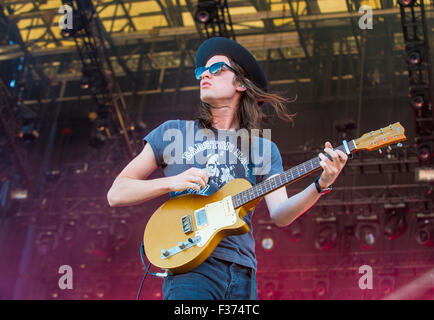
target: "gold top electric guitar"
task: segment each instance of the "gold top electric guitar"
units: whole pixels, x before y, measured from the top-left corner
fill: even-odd
[[[248,180],[239,178],[229,181],[217,192],[208,196],[195,194],[183,195],[170,199],[155,211],[148,222],[144,234],[144,241],[145,253],[152,264],[171,274],[179,274],[188,272],[205,261],[222,239],[227,236],[248,233],[250,229],[243,219],[265,195],[321,169],[319,157],[316,157],[262,182],[252,186]],[[361,150],[371,151],[406,140],[403,126],[398,122],[378,130],[370,132],[357,139],[348,142],[344,140],[342,145],[336,148],[348,154]]]

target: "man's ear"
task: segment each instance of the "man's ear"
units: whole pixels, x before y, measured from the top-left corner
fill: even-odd
[[[246,88],[244,84],[239,84],[236,88],[237,91],[242,91],[242,92],[246,91]]]

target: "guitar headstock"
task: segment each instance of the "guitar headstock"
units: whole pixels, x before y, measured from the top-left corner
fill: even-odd
[[[370,151],[376,150],[385,147],[389,145],[398,143],[407,139],[404,134],[405,130],[402,125],[398,122],[385,127],[378,130],[363,134],[360,138],[356,139],[355,140],[357,150],[362,150],[362,149]]]

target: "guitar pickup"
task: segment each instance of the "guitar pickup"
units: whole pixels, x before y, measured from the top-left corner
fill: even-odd
[[[193,232],[193,228],[192,219],[191,215],[186,215],[182,217],[181,216],[181,221],[182,227],[184,234],[188,234],[192,232]]]

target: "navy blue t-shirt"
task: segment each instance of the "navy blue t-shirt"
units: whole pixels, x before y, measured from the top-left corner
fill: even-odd
[[[204,129],[200,128],[197,120],[169,120],[160,125],[143,138],[144,142],[149,143],[153,151],[157,165],[163,168],[164,176],[171,176],[179,174],[193,167],[201,168],[207,171],[209,178],[208,184],[199,191],[189,188],[180,192],[170,192],[170,199],[182,194],[195,193],[206,195],[210,195],[216,192],[227,182],[235,178],[244,178],[254,185],[275,174],[283,172],[281,155],[275,143],[268,139],[253,135],[245,129],[236,130]],[[254,209],[244,219],[251,229],[249,233],[224,238],[215,249],[211,255],[217,258],[237,263],[241,265],[256,269],[255,246],[251,221]]]

